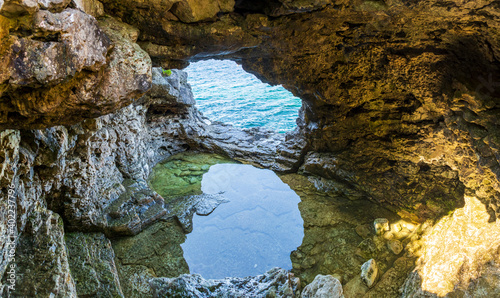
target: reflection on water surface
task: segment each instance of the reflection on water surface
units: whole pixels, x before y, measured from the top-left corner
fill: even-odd
[[[219,164],[211,167],[202,180],[202,192],[210,194],[222,193],[229,202],[221,205],[211,214],[207,216],[194,216],[193,221],[193,232],[187,235],[187,240],[182,246],[186,260],[190,268],[190,272],[202,274],[206,278],[221,278],[231,276],[241,277],[260,274],[274,267],[291,269],[290,253],[301,244],[303,236],[303,222],[298,209],[299,197],[288,185],[284,184],[276,174],[269,170],[258,169],[250,165],[232,164]]]

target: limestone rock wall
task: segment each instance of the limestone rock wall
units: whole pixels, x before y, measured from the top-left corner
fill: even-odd
[[[0,196],[2,219],[7,219],[8,208],[8,187],[15,186],[16,217],[16,263],[19,267],[17,285],[22,290],[15,295],[31,295],[36,292],[62,296],[123,295],[115,265],[123,275],[138,269],[129,262],[114,264],[114,251],[105,236],[112,237],[136,234],[160,220],[166,220],[176,216],[165,202],[163,198],[150,188],[147,181],[153,166],[173,154],[189,150],[214,151],[256,164],[285,168],[291,164],[281,164],[275,158],[276,147],[287,145],[279,134],[258,130],[241,131],[229,126],[217,123],[211,124],[194,107],[194,100],[184,72],[174,70],[170,76],[164,75],[159,67],[152,70],[152,89],[137,101],[111,114],[83,121],[71,126],[56,126],[41,130],[7,130],[2,133],[2,170],[0,178],[3,191]],[[3,240],[0,247],[0,270],[2,277],[11,264],[8,254],[11,247]],[[10,237],[7,220],[0,222],[0,238]],[[129,294],[138,289],[127,286],[123,289]],[[142,238],[137,238],[139,247],[143,247]],[[54,280],[54,284],[42,282],[49,279]],[[156,277],[162,277],[158,266]],[[149,287],[146,281],[138,287]],[[45,265],[48,261],[51,265],[50,271]],[[4,278],[1,284],[8,285]],[[123,253],[116,258],[123,258]]]
[[[307,151],[316,152],[315,159],[305,158],[304,171],[337,180],[379,202],[390,205],[403,214],[414,219],[432,218],[462,205],[464,191],[471,191],[487,205],[492,216],[497,213],[499,184],[497,117],[499,89],[498,77],[499,69],[498,2],[493,0],[471,1],[384,1],[339,0],[335,1],[237,1],[234,13],[221,14],[210,22],[187,23],[165,18],[154,19],[135,17],[142,11],[126,6],[103,2],[107,12],[137,26],[141,31],[139,43],[151,56],[155,64],[173,67],[185,65],[185,60],[212,57],[232,59],[242,64],[246,70],[273,84],[282,84],[304,100],[299,124],[301,136],[305,136]]]

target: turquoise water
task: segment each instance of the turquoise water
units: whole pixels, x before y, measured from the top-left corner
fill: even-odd
[[[293,95],[281,86],[271,86],[262,82],[253,75],[244,71],[241,66],[232,61],[226,60],[207,60],[193,63],[184,70],[188,72],[188,81],[192,87],[199,110],[212,121],[219,121],[242,128],[248,128],[261,126],[281,132],[292,131],[296,126],[296,121],[301,104],[301,100]]]
[[[303,221],[298,206],[301,198],[272,171],[256,168],[250,165],[232,164],[219,164],[211,167],[202,179],[202,192],[209,194],[217,194],[222,192],[224,197],[228,202],[220,205],[208,216],[193,216],[193,231],[187,235],[186,241],[181,245],[191,273],[197,273],[206,278],[244,277],[261,274],[274,267],[280,267],[286,269],[292,269],[290,253],[301,244],[304,236]]]

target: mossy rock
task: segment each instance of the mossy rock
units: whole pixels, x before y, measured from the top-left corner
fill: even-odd
[[[201,187],[201,181],[203,176],[209,169],[212,165],[224,163],[236,163],[233,160],[216,154],[198,153],[189,152],[175,155],[171,157],[164,162],[157,164],[153,169],[149,181],[150,186],[168,202],[170,199],[181,196],[194,195],[202,194]]]

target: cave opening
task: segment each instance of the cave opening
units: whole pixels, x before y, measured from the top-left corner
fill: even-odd
[[[294,130],[297,126],[296,122],[301,104],[301,99],[295,96],[281,85],[273,86],[263,82],[253,75],[245,71],[242,66],[231,60],[220,60],[210,59],[191,63],[185,70],[188,74],[188,81],[192,88],[198,109],[208,118],[212,121],[217,121],[232,125],[239,128],[246,128],[261,127],[274,130],[280,133],[285,133]]]

